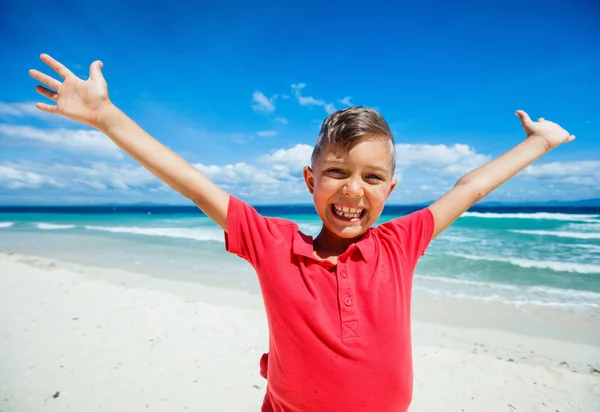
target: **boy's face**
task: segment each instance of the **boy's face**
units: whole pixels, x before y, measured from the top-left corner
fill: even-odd
[[[385,137],[367,140],[356,145],[348,152],[330,145],[325,148],[313,165],[314,170],[307,166],[304,170],[304,175],[309,191],[313,194],[315,207],[327,231],[340,238],[351,239],[361,236],[374,224],[381,214],[386,200],[397,184],[393,179],[391,141]]]

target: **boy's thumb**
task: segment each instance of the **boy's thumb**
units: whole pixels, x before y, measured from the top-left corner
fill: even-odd
[[[100,61],[94,61],[90,67],[90,78],[99,78],[97,79],[103,78],[103,76],[101,70],[104,64]]]
[[[519,117],[523,125],[524,124],[530,123],[532,122],[528,114],[522,110],[517,110],[515,114]]]

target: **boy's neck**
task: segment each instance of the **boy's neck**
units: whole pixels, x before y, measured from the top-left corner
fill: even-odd
[[[349,248],[351,244],[355,243],[360,237],[354,238],[341,238],[331,233],[325,228],[323,227],[321,231],[313,242],[313,252],[317,258],[331,261],[337,264],[337,257],[345,252]]]

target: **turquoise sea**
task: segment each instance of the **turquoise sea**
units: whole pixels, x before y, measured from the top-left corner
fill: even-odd
[[[577,314],[600,316],[600,208],[477,207],[464,214],[453,226],[432,242],[416,269],[415,294],[436,299],[469,300],[504,303],[524,308],[539,307],[562,309]],[[242,289],[255,293],[260,292],[252,268],[242,260],[224,251],[223,231],[194,207],[152,206],[10,207],[0,207],[0,249],[69,260],[81,263],[123,268],[143,272],[155,276]],[[297,222],[303,232],[315,236],[320,228],[320,221],[312,206],[256,206],[263,215],[282,217]],[[412,212],[416,207],[387,206],[380,222]]]

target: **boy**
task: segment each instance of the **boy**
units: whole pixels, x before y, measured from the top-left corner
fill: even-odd
[[[262,217],[251,207],[220,189],[189,164],[150,136],[111,103],[99,60],[91,64],[89,80],[83,82],[47,54],[42,59],[63,78],[63,83],[33,69],[29,74],[50,88],[36,86],[39,93],[55,102],[55,106],[37,103],[38,109],[62,115],[100,130],[142,165],[181,194],[190,199],[225,231],[226,249],[251,263],[259,278],[269,325],[269,353],[261,358],[261,373],[268,381],[262,411],[357,411],[407,411],[412,397],[412,363],[410,321],[411,288],[414,267],[430,242],[473,204],[551,149],[574,138],[557,124],[541,119],[534,123],[522,110],[517,112],[527,136],[523,142],[505,154],[462,177],[452,189],[429,207],[371,229],[382,212],[385,201],[398,183],[393,178],[395,158],[393,137],[385,120],[374,110],[356,107],[333,113],[324,122],[309,166],[304,168],[304,178],[324,227],[314,240],[298,231],[297,224],[282,219]]]

